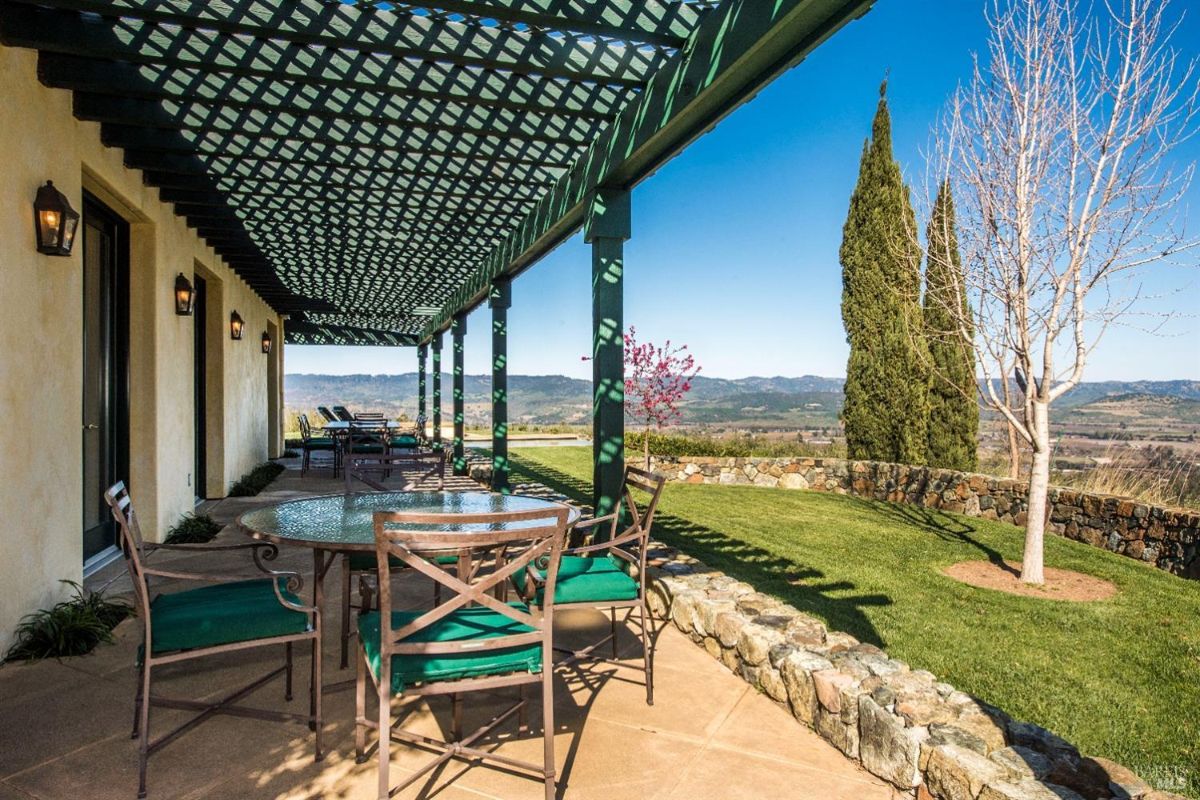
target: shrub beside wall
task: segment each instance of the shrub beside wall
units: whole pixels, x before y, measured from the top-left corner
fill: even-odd
[[[653,456],[652,467],[672,481],[699,484],[750,485],[835,492],[884,501],[910,504],[1020,525],[1025,524],[1027,483],[985,475],[886,463],[816,458],[734,458]],[[1071,489],[1051,488],[1049,529],[1056,534],[1146,562],[1177,575],[1200,580],[1200,512],[1147,505],[1130,499],[1086,493]]]

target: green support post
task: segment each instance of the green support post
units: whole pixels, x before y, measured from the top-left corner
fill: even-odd
[[[489,293],[489,306],[492,311],[492,475],[491,489],[497,492],[510,493],[510,465],[508,451],[507,357],[507,311],[511,304],[511,281],[507,279],[498,279],[492,283]]]
[[[427,411],[427,376],[426,369],[428,348],[428,344],[420,344],[418,348],[418,410],[417,414],[420,428],[419,433],[421,437],[426,437]]]
[[[453,474],[459,476],[467,475],[467,464],[465,456],[464,437],[465,413],[464,403],[465,397],[464,374],[464,337],[466,330],[466,314],[460,314],[453,319],[451,329],[452,337],[453,361]]]
[[[442,375],[441,356],[443,341],[443,334],[439,332],[433,336],[432,359],[433,381],[432,389],[433,443],[440,447],[442,440],[442,414],[441,391],[441,379]]]
[[[620,502],[624,465],[624,414],[623,283],[623,245],[631,236],[631,204],[628,190],[601,189],[591,198],[584,227],[585,242],[592,244],[593,354],[593,505],[596,516],[612,513]]]

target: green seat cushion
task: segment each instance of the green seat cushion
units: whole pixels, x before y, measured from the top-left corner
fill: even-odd
[[[418,441],[416,437],[411,435],[399,435],[394,437],[390,441],[390,446],[397,448],[416,448],[418,445]]]
[[[382,443],[376,442],[356,442],[349,445],[350,451],[354,454],[383,454],[386,448]]]
[[[411,655],[393,655],[392,660],[391,686],[393,693],[401,693],[405,687],[420,683],[466,679],[517,672],[540,673],[542,668],[542,644],[534,643],[500,650],[470,652],[463,654]],[[472,607],[459,609],[410,636],[405,642],[438,642],[487,640],[501,636],[535,632],[532,628],[489,608]],[[369,612],[358,619],[358,630],[369,668],[377,678],[381,667],[380,645],[381,616],[379,612]],[[421,611],[392,611],[392,630],[398,629],[427,612]],[[512,603],[513,608],[527,609],[521,603]]]
[[[214,585],[158,596],[151,605],[152,654],[201,648],[257,639],[301,633],[309,630],[309,614],[286,608],[279,604],[269,578]],[[283,579],[279,579],[282,596],[290,602],[303,605],[299,597],[283,588]]]
[[[354,552],[349,554],[349,563],[351,571],[377,571],[377,562],[376,554],[368,552]],[[442,565],[452,565],[457,563],[458,559],[457,555],[443,555],[431,559],[436,563]],[[406,569],[408,565],[395,556],[390,556],[389,563],[391,569]]]
[[[302,443],[305,448],[316,450],[333,450],[336,446],[335,440],[324,438],[312,438]]]
[[[634,600],[638,597],[639,584],[626,571],[625,562],[611,554],[597,557],[564,556],[561,560],[556,584],[555,603],[594,603],[612,601]],[[519,589],[524,592],[527,575],[523,570],[513,576]],[[536,596],[536,603],[541,605],[544,594],[544,587],[539,587]],[[540,574],[545,578],[545,571],[541,569]]]

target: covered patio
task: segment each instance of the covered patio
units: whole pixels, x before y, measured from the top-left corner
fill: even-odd
[[[0,500],[35,520],[11,535],[10,551],[37,554],[0,568],[0,647],[23,615],[63,598],[62,578],[128,592],[102,492],[118,479],[128,485],[152,543],[202,500],[223,525],[252,506],[344,490],[342,481],[290,470],[254,500],[225,499],[231,483],[257,463],[283,455],[282,376],[285,345],[378,345],[415,348],[421,381],[413,406],[439,443],[444,416],[453,422],[451,490],[473,490],[464,440],[463,381],[467,315],[486,302],[491,314],[492,416],[490,490],[509,494],[507,309],[524,298],[515,278],[579,230],[592,248],[593,513],[616,509],[624,474],[623,245],[636,231],[633,188],[870,6],[873,0],[436,0],[426,3],[242,0],[0,0],[0,104],[23,111],[0,119],[0,148],[10,154],[15,179],[4,188],[6,234],[22,305],[0,321],[3,338],[29,337],[32,347],[5,355],[0,413],[50,420],[41,474],[0,464]],[[649,707],[619,666],[574,666],[554,672],[559,797],[737,797],[888,798],[894,793],[673,629],[658,625],[658,700]],[[0,798],[130,797],[137,786],[137,743],[128,737],[140,626],[129,620],[116,629],[117,643],[80,658],[0,669]],[[314,763],[310,732],[224,717],[164,746],[153,767],[155,797],[369,797],[376,767],[354,762],[354,692],[331,692],[326,699],[327,756]],[[27,200],[48,177],[83,218],[81,248],[58,245],[52,261],[24,250]],[[508,772],[455,761],[402,796],[521,798],[541,796],[540,785]],[[214,703],[263,667],[261,651],[243,651],[203,671],[180,665],[172,685]],[[562,618],[562,638],[587,643],[608,621],[594,612],[569,611]],[[437,700],[413,703],[410,722],[436,736],[447,721]],[[162,555],[162,566],[233,570],[228,555]],[[501,735],[486,745],[517,755],[540,748],[541,738]],[[425,607],[430,587],[406,579],[400,607]],[[278,565],[312,575],[308,554],[281,549]],[[401,776],[423,755],[398,748],[393,769]],[[440,377],[448,333],[452,381],[447,404]],[[330,591],[321,615],[337,620],[342,599]],[[641,650],[633,636],[619,641],[622,658]],[[336,649],[326,642],[327,673],[337,676]],[[243,541],[242,533],[228,525],[217,541]],[[83,318],[61,297],[84,297]],[[490,709],[467,703],[467,722]]]
[[[507,310],[513,301],[512,280],[579,229],[592,247],[595,508],[605,514],[617,497],[623,462],[622,360],[624,244],[635,230],[631,192],[635,186],[871,5],[872,0],[680,0],[403,3],[239,0],[217,4],[136,0],[5,0],[0,6],[0,43],[38,50],[37,76],[44,85],[72,91],[74,117],[98,123],[103,144],[123,150],[125,162],[284,320],[285,343],[416,346],[422,374],[433,351],[432,422],[438,437],[444,411],[439,377],[445,333],[452,339],[454,469],[464,471],[461,385],[467,314],[485,301],[491,308],[495,489],[507,481]]]
[[[893,800],[897,790],[861,768],[816,734],[797,724],[790,713],[721,665],[667,622],[657,622],[656,704],[646,707],[638,669],[640,645],[632,635],[622,638],[620,648],[628,666],[575,666],[556,674],[557,738],[560,797],[586,799],[776,797],[818,800]],[[138,620],[128,620],[116,630],[117,641],[83,657],[9,666],[0,671],[0,713],[7,723],[0,739],[3,750],[0,798],[15,800],[85,797],[126,800],[136,785],[137,742],[129,737],[130,707],[137,677],[131,667],[140,638]],[[233,717],[221,717],[165,748],[153,761],[152,796],[178,798],[351,798],[374,796],[375,763],[355,764],[353,753],[353,691],[326,693],[327,758],[313,763],[310,733],[299,726],[282,726]],[[541,786],[521,775],[455,761],[397,797],[486,798],[512,800],[541,797]],[[274,664],[277,656],[252,653],[215,662],[205,671],[183,668],[163,678],[169,689],[214,701]],[[340,490],[341,480],[300,475],[293,467],[259,497],[223,500],[207,509],[222,523],[266,503]],[[557,623],[566,644],[589,642],[608,627],[607,618],[600,612],[570,612]],[[412,703],[413,727],[432,736],[446,736],[450,703],[437,699]],[[245,569],[244,558],[162,554],[157,565],[180,568]],[[510,733],[489,741],[486,747],[504,755],[536,759],[541,736],[517,738]],[[94,589],[107,584],[109,593],[129,593],[128,579],[119,563],[88,579]],[[398,583],[408,608],[428,603],[428,582],[408,577]],[[426,753],[401,749],[394,757],[396,778],[423,763]],[[466,704],[466,729],[485,720],[495,704],[475,701]],[[278,706],[279,685],[272,683],[251,698],[258,707]],[[279,568],[307,569],[307,553],[283,552]],[[336,647],[326,648],[326,674],[339,678]],[[186,718],[183,713],[165,711],[159,724],[163,730]],[[244,536],[231,525],[218,536],[217,543],[241,541]],[[326,617],[336,620],[339,602],[335,595],[327,603]],[[478,489],[465,477],[449,485],[451,490]],[[304,675],[307,657],[302,654],[296,669]],[[291,707],[305,703],[299,692]]]

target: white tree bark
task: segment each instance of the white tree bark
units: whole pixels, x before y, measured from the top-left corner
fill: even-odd
[[[1028,491],[1026,530],[1021,576],[1021,580],[1028,583],[1039,584],[1044,583],[1044,544],[1050,471],[1049,404],[1036,401],[1033,405],[1034,426],[1033,457]]]
[[[984,400],[1033,451],[1023,580],[1039,584],[1043,578],[1043,544],[1050,463],[1050,407],[1082,380],[1089,357],[1108,326],[1126,316],[1138,298],[1137,284],[1128,280],[1148,266],[1178,259],[1198,244],[1175,225],[1178,202],[1190,183],[1193,166],[1171,163],[1172,148],[1196,132],[1197,100],[1196,61],[1183,59],[1168,43],[1177,23],[1165,17],[1166,0],[1119,0],[1087,8],[1091,16],[1078,20],[1074,0],[991,0],[988,17],[991,33],[986,59],[977,58],[972,80],[953,97],[935,139],[930,186],[949,180],[955,194],[969,308],[948,308],[960,316],[962,335],[975,346]],[[1012,375],[1021,391],[1010,401],[1007,380]]]

